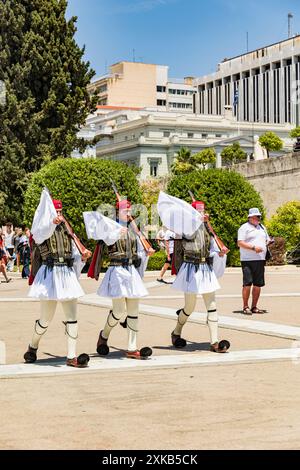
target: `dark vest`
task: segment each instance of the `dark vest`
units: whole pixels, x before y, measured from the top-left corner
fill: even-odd
[[[205,224],[203,224],[197,232],[193,238],[189,239],[184,238],[180,240],[175,240],[174,249],[174,253],[173,257],[174,261],[174,266],[177,272],[179,272],[181,265],[185,262],[191,263],[197,265],[209,263],[210,251],[210,238],[211,236]]]
[[[33,239],[32,243],[31,264],[31,273],[34,278],[42,264],[48,262],[51,266],[51,262],[57,262],[66,263],[71,265],[72,259],[72,238],[68,233],[64,223],[60,223],[56,228],[52,236],[40,244],[36,244]]]
[[[51,256],[55,261],[59,261],[61,259],[72,259],[72,239],[67,230],[64,223],[60,223],[56,228],[52,236],[39,245],[40,254],[43,262],[47,260]]]
[[[128,231],[126,237],[122,238],[112,245],[108,247],[108,253],[110,261],[110,265],[114,266],[125,264],[134,264],[138,258],[137,253],[137,241],[136,236],[132,230],[128,226]]]

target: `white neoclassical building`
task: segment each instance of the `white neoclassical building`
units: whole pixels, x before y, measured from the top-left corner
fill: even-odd
[[[220,155],[224,147],[238,141],[247,154],[249,158],[259,159],[263,158],[260,147],[257,142],[260,135],[268,131],[275,131],[284,142],[284,151],[291,151],[292,143],[288,136],[291,128],[289,124],[278,124],[237,122],[232,113],[230,106],[221,116],[211,115],[195,115],[170,112],[163,112],[152,109],[135,110],[131,109],[114,109],[104,113],[102,109],[87,119],[86,127],[81,130],[79,136],[91,139],[95,136],[99,136],[100,140],[95,148],[90,148],[84,156],[89,156],[94,153],[97,158],[110,159],[136,165],[141,168],[141,178],[154,177],[162,177],[168,174],[178,151],[183,147],[190,149],[194,154],[208,147],[215,147],[218,156],[217,167],[222,166]]]

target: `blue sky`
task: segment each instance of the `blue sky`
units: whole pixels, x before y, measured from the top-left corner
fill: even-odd
[[[127,0],[69,0],[68,17],[74,15],[78,16],[76,40],[81,45],[86,44],[86,57],[91,63],[98,76],[105,73],[107,66],[122,60],[132,60],[134,54],[137,61],[166,65],[170,65],[170,78],[180,78],[186,76],[199,76],[214,72],[218,63],[226,57],[232,57],[247,51],[246,33],[249,32],[249,50],[285,39],[288,31],[287,14],[293,12],[293,33],[300,33],[300,15],[299,0]]]

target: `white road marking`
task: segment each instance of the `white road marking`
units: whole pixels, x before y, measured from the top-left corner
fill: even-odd
[[[33,299],[26,297],[19,297],[10,298],[12,297],[2,298],[4,297],[0,298],[0,302],[34,302],[39,302],[39,300],[37,299]]]
[[[266,294],[262,294],[261,293],[260,298],[266,298],[285,297],[300,297],[300,293],[279,293],[271,294],[273,293],[268,293]],[[152,299],[159,299],[163,300],[172,299],[183,299],[183,294],[179,295],[161,295],[155,296],[157,295],[151,295],[147,296],[147,299],[151,300]],[[241,294],[219,294],[221,295],[216,295],[216,298],[237,298],[241,299]]]
[[[292,326],[281,324],[245,319],[219,315],[219,326],[222,328],[261,334],[289,339],[300,339],[300,327]],[[174,309],[159,306],[154,306],[140,303],[140,313],[158,317],[171,319],[173,320],[178,318]],[[95,294],[90,294],[79,299],[79,304],[98,306],[106,308],[111,308],[111,299],[104,297],[100,297]],[[194,312],[188,321],[201,324],[206,324],[207,315],[206,313]]]
[[[291,360],[296,366],[300,360],[300,348],[288,349],[252,350],[240,351],[235,351],[225,354],[218,354],[207,352],[202,352],[194,354],[169,355],[165,356],[154,356],[145,361],[140,361],[124,358],[113,359],[105,358],[91,358],[88,368],[82,369],[77,369],[66,366],[65,362],[59,361],[54,363],[46,362],[31,364],[24,364],[4,365],[0,366],[0,378],[6,378],[24,376],[54,375],[86,373],[115,370],[129,370],[166,368],[217,365],[264,362],[273,361],[286,361]]]
[[[271,293],[261,294],[259,298],[279,298],[300,297],[300,293],[298,292],[296,293]],[[0,302],[39,302],[39,299],[35,299],[26,297],[0,297]],[[150,300],[162,300],[183,299],[183,294],[178,294],[176,295],[150,295],[144,298]],[[241,298],[241,294],[220,294],[215,297],[221,299]],[[145,284],[147,288],[156,287],[160,287],[164,286],[158,283],[154,285],[149,285]],[[95,294],[85,294],[88,295],[97,295]],[[153,282],[148,284],[154,284]]]

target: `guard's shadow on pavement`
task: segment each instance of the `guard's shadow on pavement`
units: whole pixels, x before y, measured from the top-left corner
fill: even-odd
[[[249,317],[257,315],[262,315],[260,314],[253,313],[252,315],[248,315],[244,314],[243,310],[235,310],[237,311],[232,311],[232,313],[242,314],[245,317]],[[268,313],[268,311],[266,310],[262,310],[263,314]]]
[[[34,364],[34,365],[39,366],[44,366],[59,367],[66,362],[66,356],[58,356],[48,353],[44,352],[43,354],[50,357],[48,357],[43,359],[38,359]]]
[[[155,350],[170,350],[178,352],[179,351],[186,352],[205,351],[209,351],[210,345],[210,343],[204,343],[188,342],[186,347],[184,348],[175,348],[175,347],[171,345],[167,346],[153,346],[152,348]]]
[[[110,348],[110,351],[108,355],[106,356],[101,356],[95,352],[96,353],[91,353],[88,355],[92,358],[112,359],[118,359],[125,358],[125,350],[120,349],[116,348]]]
[[[34,364],[38,366],[43,366],[60,367],[60,366],[65,364],[67,359],[66,356],[59,356],[44,352],[43,354],[49,357],[42,359],[38,359]],[[114,348],[114,350],[111,350],[108,356],[99,356],[96,352],[90,353],[86,353],[92,358],[111,359],[115,359],[126,358],[125,355],[125,351],[120,349]]]

